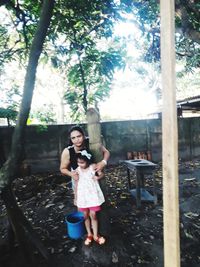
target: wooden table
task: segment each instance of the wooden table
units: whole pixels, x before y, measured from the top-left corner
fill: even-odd
[[[136,199],[136,204],[138,208],[141,206],[141,201],[150,201],[155,203],[153,204],[157,204],[157,199],[156,184],[154,172],[155,170],[156,164],[150,161],[143,159],[138,159],[134,160],[124,160],[120,161],[127,169],[128,188],[130,192]],[[145,188],[145,175],[149,175],[152,177],[153,181],[153,195],[148,192]],[[136,188],[132,188],[131,183],[131,179],[130,173],[132,172],[135,174],[136,178]]]

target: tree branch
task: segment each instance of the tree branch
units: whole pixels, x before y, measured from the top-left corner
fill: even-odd
[[[54,4],[54,0],[44,0],[41,13],[40,18],[32,44],[30,51],[29,60],[27,68],[24,86],[23,96],[19,114],[15,129],[12,138],[12,144],[9,157],[5,164],[3,166],[0,172],[0,191],[5,185],[10,183],[15,179],[15,175],[19,164],[21,160],[22,147],[22,143],[25,131],[26,122],[29,115],[32,99],[35,82],[36,72],[37,67],[39,58],[42,51],[43,44],[45,39],[50,22],[52,15]]]
[[[189,14],[193,14],[192,13],[196,15],[196,17],[200,17],[199,15],[193,7],[190,2],[182,0],[176,2],[176,15],[180,18],[181,22],[181,27],[177,28],[182,31],[183,35],[184,35],[193,41],[200,44],[200,32],[194,28],[190,18]]]

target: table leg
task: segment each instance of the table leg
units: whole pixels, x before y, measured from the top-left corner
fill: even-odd
[[[128,190],[132,189],[131,188],[130,175],[130,171],[127,167],[127,171],[128,185]]]
[[[153,187],[154,201],[155,206],[156,205],[158,200],[157,199],[157,193],[156,182],[154,170],[152,174],[153,176]]]
[[[139,209],[141,206],[141,183],[140,185],[141,179],[141,174],[139,170],[136,170],[136,204]]]
[[[145,185],[144,182],[144,173],[142,172],[140,172],[140,184],[141,182],[140,187],[144,189]]]

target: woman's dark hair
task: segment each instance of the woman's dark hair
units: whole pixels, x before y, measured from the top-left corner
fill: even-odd
[[[73,131],[79,131],[84,137],[85,135],[85,133],[82,127],[78,125],[74,125],[76,126],[72,126],[69,132],[69,136]]]

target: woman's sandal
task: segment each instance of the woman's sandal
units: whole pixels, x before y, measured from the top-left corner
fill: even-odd
[[[90,245],[93,239],[93,236],[87,236],[84,242],[84,243],[86,246]]]
[[[95,239],[93,240],[100,245],[106,244],[105,243],[106,241],[104,237],[100,236],[99,236]]]

